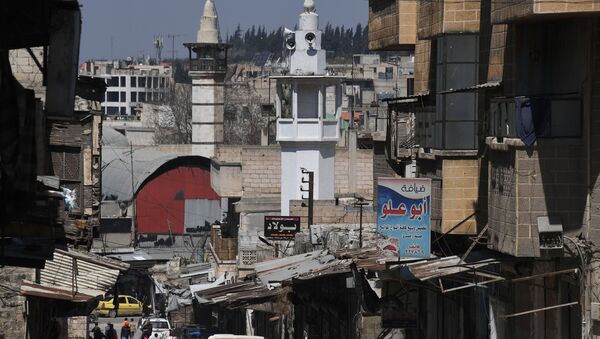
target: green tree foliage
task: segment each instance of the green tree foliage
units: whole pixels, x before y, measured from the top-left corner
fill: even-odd
[[[239,24],[233,34],[227,36],[226,42],[232,45],[229,56],[231,62],[244,62],[251,61],[256,54],[266,51],[271,52],[277,56],[282,55],[284,48],[283,27],[268,32],[264,26],[253,26],[243,31]],[[368,53],[368,27],[359,23],[356,27],[350,28],[334,26],[328,23],[323,30],[323,48],[327,50],[330,62],[350,62],[353,54]]]

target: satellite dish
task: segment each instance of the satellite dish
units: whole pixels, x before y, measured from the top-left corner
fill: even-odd
[[[295,50],[296,47],[295,34],[292,33],[287,36],[285,42],[286,48],[289,50]]]

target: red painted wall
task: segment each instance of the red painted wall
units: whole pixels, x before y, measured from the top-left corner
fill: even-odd
[[[206,169],[192,166],[180,166],[174,169],[168,170],[144,185],[136,197],[136,227],[138,233],[165,234],[184,234],[184,217],[185,199],[197,199],[220,200],[220,198],[210,185],[210,171]]]

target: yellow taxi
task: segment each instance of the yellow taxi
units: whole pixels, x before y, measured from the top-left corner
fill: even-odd
[[[96,309],[99,316],[107,316],[111,317],[131,315],[142,315],[144,304],[132,296],[124,295],[118,295],[118,310],[115,309],[114,298],[112,297],[107,298],[99,302]]]

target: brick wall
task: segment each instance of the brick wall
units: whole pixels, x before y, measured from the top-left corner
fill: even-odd
[[[68,339],[88,339],[87,332],[87,316],[79,316],[77,317],[73,317],[67,318],[68,334]]]
[[[45,86],[43,86],[43,77],[42,73],[31,56],[26,49],[18,49],[9,51],[9,60],[13,74],[17,81],[19,81],[21,85],[27,89],[31,89],[35,91],[36,97],[41,98],[45,101]],[[43,51],[42,47],[37,47],[31,49],[39,62],[43,64]]]
[[[479,32],[480,24],[480,9],[481,5],[479,1],[474,1],[470,0],[460,1],[450,0],[436,1],[423,0],[419,2],[417,13],[417,35],[419,39],[432,39],[447,33],[475,33]]]
[[[360,214],[359,207],[349,206],[341,204],[336,205],[336,201],[315,201],[313,205],[313,220],[314,224],[358,224],[360,221]],[[290,206],[290,216],[302,216],[302,229],[306,229],[307,227],[308,208],[302,206],[302,201],[291,201]],[[363,217],[362,222],[372,224],[376,223],[376,213],[372,207],[366,206],[363,209]]]
[[[414,77],[414,93],[421,93],[429,91],[430,85],[430,72],[432,52],[432,41],[419,39],[416,43],[415,50]]]
[[[420,0],[417,9],[417,39],[430,39],[436,37],[442,33],[444,1],[434,1]]]
[[[336,195],[351,194],[356,193],[368,199],[373,198],[373,151],[368,149],[358,149],[356,157],[357,162],[353,172],[349,173],[349,159],[348,150],[340,148],[336,150],[335,163],[335,184],[334,189]],[[349,176],[352,175],[355,177],[356,185],[356,192],[352,192],[349,186]]]
[[[241,163],[242,161],[243,146],[233,145],[219,145],[216,151],[215,157],[219,162],[234,163]]]
[[[565,234],[572,235],[581,233],[586,225],[587,199],[585,155],[582,141],[564,141],[556,138],[555,140],[539,140],[535,150],[511,147],[508,151],[495,151],[490,153],[491,177],[489,199],[490,244],[494,249],[517,256],[528,257],[539,256],[539,236],[537,226],[537,218],[543,216],[560,216]]]
[[[477,222],[476,213],[478,209],[480,160],[476,159],[443,159],[442,204],[442,214],[441,233],[446,233],[451,231],[451,234],[477,234]]]
[[[462,234],[477,234],[478,221],[482,219],[478,212],[480,195],[480,160],[471,158],[446,158],[436,157],[436,159],[417,159],[418,172],[418,177],[432,179],[431,214],[431,230],[439,233]]]
[[[600,1],[596,0],[584,1],[577,1],[565,0],[561,1],[551,0],[532,0],[516,1],[492,0],[492,23],[505,23],[517,19],[532,18],[538,15],[559,14],[570,14],[581,13],[600,12]]]
[[[371,0],[369,3],[369,50],[386,50],[404,48],[410,49],[414,48],[416,37],[417,0]]]
[[[256,194],[276,194],[280,192],[281,180],[281,151],[279,146],[265,147],[256,146],[256,147],[248,146],[243,148],[242,153],[242,183],[244,195],[249,196]]]

